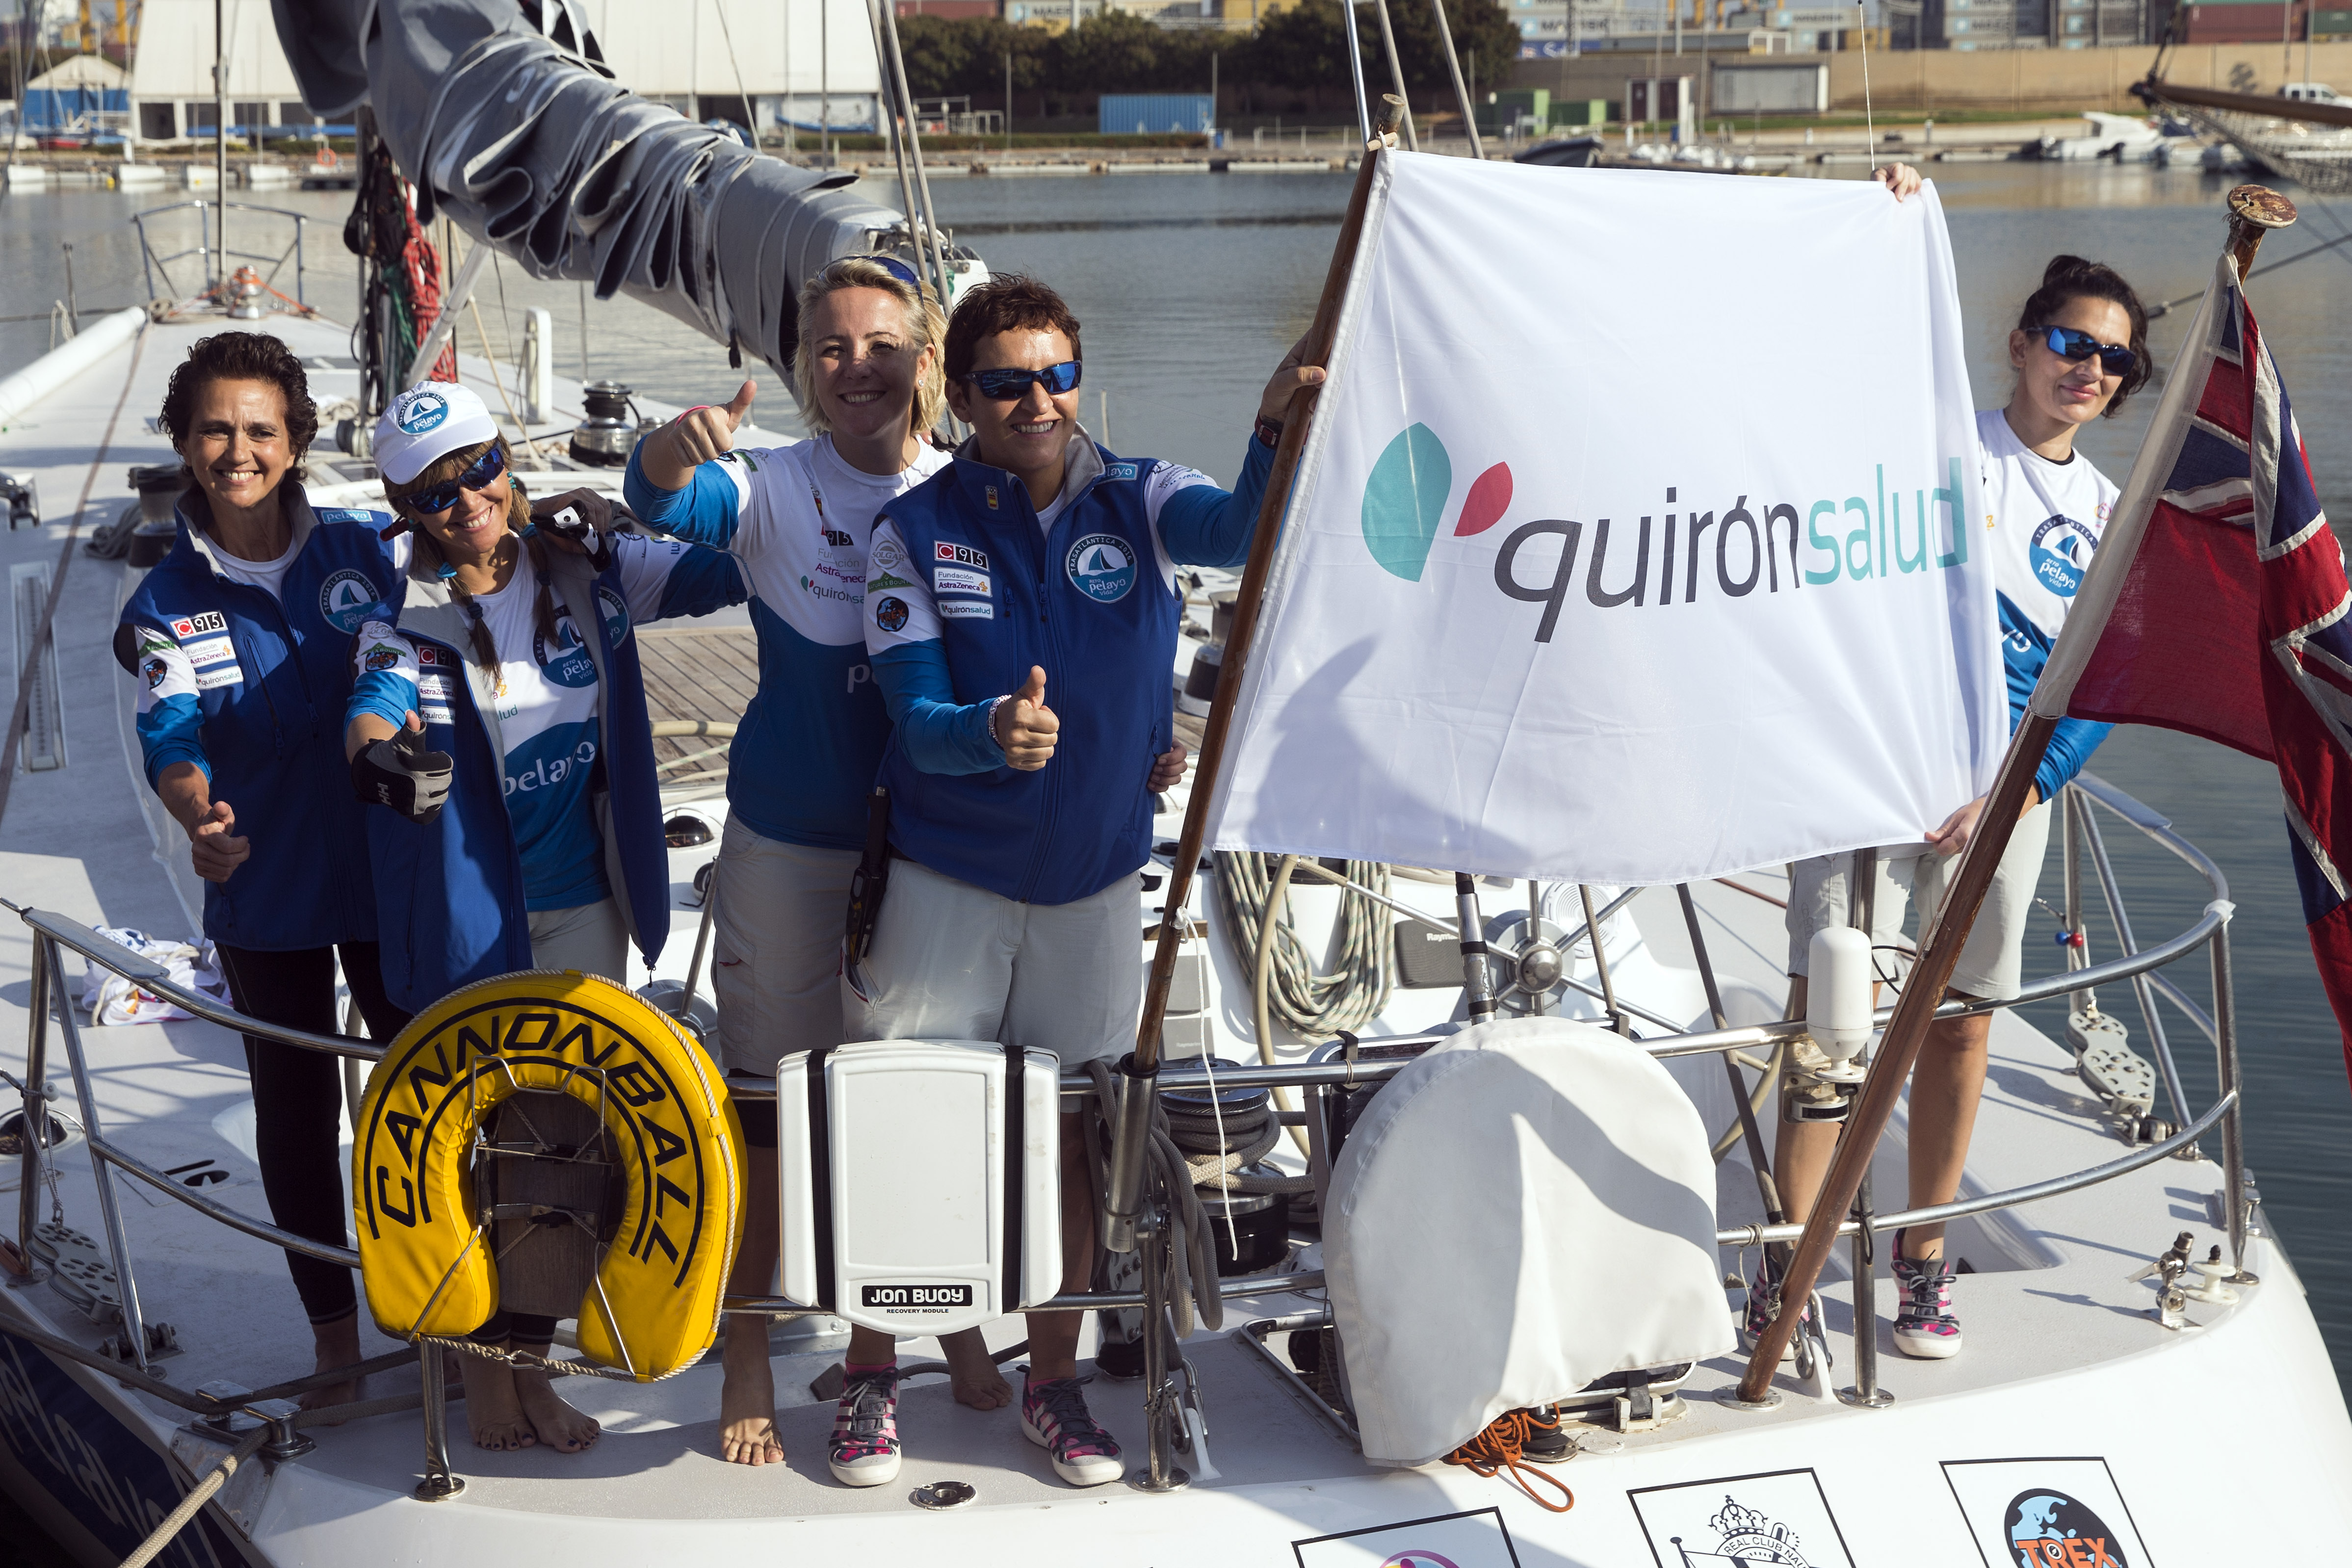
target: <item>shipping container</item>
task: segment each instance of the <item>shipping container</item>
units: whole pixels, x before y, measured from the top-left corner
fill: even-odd
[[[2304,35],[2305,6],[2280,4],[2273,0],[2201,0],[2179,7],[2179,41],[2186,43],[2265,43],[2299,40]]]
[[[2352,34],[2352,9],[2340,10],[2318,10],[2310,14],[2310,31],[2315,37],[2325,37]]]
[[[1606,123],[1612,117],[1610,101],[1605,100],[1556,100],[1551,105],[1548,124],[1552,127],[1594,127]]]
[[[1180,132],[1206,132],[1213,129],[1213,103],[1210,94],[1103,94],[1098,102],[1098,130],[1105,135]]]

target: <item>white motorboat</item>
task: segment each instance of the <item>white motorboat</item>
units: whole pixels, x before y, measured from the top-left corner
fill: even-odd
[[[2111,159],[2122,163],[2153,163],[2168,141],[2160,126],[2146,118],[2099,111],[2084,111],[2083,117],[2091,126],[2085,133],[2070,137],[2043,137],[2031,149],[2032,154],[2046,161],[2074,162]]]

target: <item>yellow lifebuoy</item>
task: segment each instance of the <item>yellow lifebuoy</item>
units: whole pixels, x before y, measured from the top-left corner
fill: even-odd
[[[668,1016],[612,982],[576,972],[531,971],[508,974],[462,988],[421,1013],[402,1031],[371,1075],[354,1132],[353,1208],[367,1302],[378,1324],[395,1337],[461,1337],[480,1326],[498,1305],[497,1268],[473,1194],[471,1152],[476,1129],[500,1101],[520,1090],[560,1090],[599,1112],[627,1187],[625,1205],[577,1315],[580,1350],[590,1358],[648,1382],[691,1364],[711,1344],[741,1222],[740,1129],[716,1068]]]

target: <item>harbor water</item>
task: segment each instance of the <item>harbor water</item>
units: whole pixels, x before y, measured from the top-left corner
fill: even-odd
[[[1084,324],[1084,422],[1121,454],[1168,458],[1229,479],[1241,458],[1258,387],[1312,314],[1349,188],[1346,174],[936,180],[941,215],[997,271],[1031,271],[1063,291]],[[2339,1035],[2315,975],[2289,859],[2275,775],[2268,764],[2182,735],[2120,729],[2094,759],[2092,769],[2165,814],[2225,870],[2237,912],[2231,931],[2245,1076],[2249,1155],[2270,1221],[2301,1272],[2341,1379],[2352,1363],[2352,1166],[2341,1152],[2352,1110]],[[2159,368],[2172,361],[2223,238],[2221,198],[2231,179],[2147,167],[1988,163],[1930,169],[1949,216],[1978,405],[1998,405],[2009,394],[2006,334],[2052,254],[2067,251],[2112,263],[2151,301],[2189,297],[2150,332]],[[535,280],[504,261],[483,274],[460,347],[514,358],[526,308],[553,312],[559,372],[620,378],[652,396],[688,403],[724,402],[739,381],[721,349],[656,310],[624,300],[585,306],[578,285]],[[62,243],[71,241],[76,300],[83,310],[138,303],[149,295],[130,214],[163,205],[163,196],[65,191],[0,200],[0,356],[3,374],[43,353],[54,329],[39,314],[67,297]],[[2352,516],[2352,357],[2342,313],[2352,309],[2352,244],[2256,279],[2251,293],[2295,405],[2326,506]],[[2191,924],[2208,896],[2195,873],[2110,817],[2103,821],[2144,944]],[[348,194],[254,193],[257,203],[308,214],[306,296],[331,318],[349,320],[356,303],[356,273],[339,240]],[[2157,400],[2153,387],[2084,436],[2079,449],[2120,482]],[[2303,221],[2268,241],[2262,259],[2273,267],[2352,231],[2352,215],[2295,190]],[[1553,398],[1564,421],[1584,402],[1610,395],[1610,366],[1530,363],[1526,394]],[[1771,259],[1727,245],[1720,285],[1739,315],[1776,309]],[[2200,1197],[2182,1187],[2115,1264],[2125,1274],[2160,1252],[2184,1226],[2206,1232]],[[2175,1016],[2169,1032],[2195,1106],[2213,1094],[2214,1065],[2195,1031]],[[232,212],[231,246],[276,256],[292,237],[283,218]],[[749,369],[761,385],[753,417],[769,429],[796,432],[784,390],[766,367]],[[2054,907],[2029,932],[2028,973],[2061,967]],[[159,253],[195,243],[189,214],[150,221]],[[2202,961],[2184,961],[2169,973],[2202,1003],[2211,991]],[[2114,935],[2095,911],[2089,931],[2095,962],[2116,956]],[[1562,270],[1561,310],[1604,308]],[[2137,1011],[2121,989],[2102,1000],[2142,1038]],[[2041,895],[2053,907],[2062,898],[2054,837]],[[2059,1037],[2064,1021],[2056,1004],[2033,1010],[2037,1025]],[[121,475],[110,462],[98,494],[119,499]],[[179,291],[194,287],[199,268],[175,262]],[[1869,322],[1822,322],[1823,332],[1869,331]],[[50,516],[62,521],[73,498],[49,496]],[[93,429],[59,437],[79,448],[98,439]],[[290,259],[276,285],[294,292]],[[1837,419],[1831,407],[1790,416]],[[873,194],[898,205],[895,184]]]

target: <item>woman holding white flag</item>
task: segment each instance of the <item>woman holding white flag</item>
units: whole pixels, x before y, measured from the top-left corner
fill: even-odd
[[[2105,265],[2064,254],[2052,259],[2008,338],[2016,383],[2006,406],[1977,416],[1985,528],[1990,531],[2012,729],[2023,712],[2117,497],[2117,487],[2074,448],[2077,434],[2095,419],[2111,416],[2152,375],[2144,309],[2128,282]],[[2062,719],[1955,972],[1948,997],[2011,1001],[2021,987],[2021,943],[2048,839],[2050,802],[2080,771],[2111,726]],[[1956,1199],[1986,1074],[1990,1014],[1934,1023],[1911,1078],[1908,1128],[1909,1206],[1933,1206]],[[1985,804],[1980,796],[1925,832],[1924,842],[1878,851],[1870,935],[1874,952],[1890,952],[1898,942],[1906,893],[1919,902],[1923,928],[1944,895]],[[1945,1359],[1959,1352],[1962,1334],[1949,1296],[1955,1277],[1940,1223],[1895,1232],[1891,1269],[1906,1295],[1893,1331],[1896,1346],[1911,1356]],[[1788,908],[1792,1017],[1805,1011],[1807,949],[1815,931],[1849,922],[1850,854],[1797,862]],[[1832,1158],[1838,1124],[1782,1121],[1776,1153],[1780,1191],[1792,1222],[1806,1219]],[[1750,1293],[1744,1330],[1750,1344],[1778,1308],[1769,1267]]]

